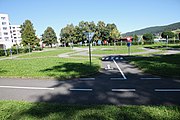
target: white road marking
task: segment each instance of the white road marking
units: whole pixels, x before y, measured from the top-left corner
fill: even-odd
[[[180,89],[156,89],[153,91],[160,92],[180,92]]]
[[[79,80],[84,81],[91,81],[96,79],[94,78],[79,78]]]
[[[118,69],[122,75],[124,79],[127,79],[123,72],[122,71],[114,59],[113,60]]]
[[[139,79],[146,80],[152,80],[150,79],[154,80],[160,79],[162,78],[141,78]]]
[[[54,90],[54,88],[49,88],[35,87],[27,87],[13,86],[0,86],[0,88],[6,88],[19,89],[26,89],[39,90]]]
[[[129,92],[127,91],[134,92],[136,91],[136,89],[112,89],[113,92],[127,92],[125,91]]]
[[[92,89],[68,89],[71,91],[92,91]]]
[[[110,78],[110,80],[126,80],[123,78]]]
[[[107,66],[108,67],[104,69],[106,70],[112,70],[113,68],[112,69],[109,63]]]

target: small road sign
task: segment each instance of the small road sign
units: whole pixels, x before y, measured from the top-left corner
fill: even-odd
[[[128,42],[127,45],[127,47],[130,47],[131,46],[131,42]]]

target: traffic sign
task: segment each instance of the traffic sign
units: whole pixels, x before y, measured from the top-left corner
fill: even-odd
[[[130,47],[131,46],[131,42],[128,42],[127,45],[127,47]]]
[[[132,42],[132,37],[127,37],[127,42]]]
[[[84,35],[85,33],[86,37],[89,41],[90,43],[95,33],[93,32],[85,32]]]

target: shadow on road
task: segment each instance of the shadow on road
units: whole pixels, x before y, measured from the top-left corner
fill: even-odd
[[[169,79],[163,78],[160,80],[140,80],[140,78],[144,77],[144,74],[140,74],[129,72],[131,71],[125,73],[128,79],[126,80],[119,80],[114,81],[109,78],[116,77],[122,77],[119,73],[104,70],[98,75],[94,77],[97,78],[93,81],[82,81],[76,80],[58,81],[62,78],[52,74],[49,75],[57,78],[57,83],[49,87],[55,88],[55,92],[49,92],[38,97],[37,98],[36,102],[41,102],[60,103],[62,104],[42,104],[36,103],[34,106],[18,115],[19,116],[27,115],[36,117],[40,119],[43,119],[57,113],[61,116],[65,116],[68,120],[76,118],[83,120],[94,119],[102,120],[107,119],[101,112],[91,112],[95,109],[99,111],[103,111],[106,110],[105,114],[113,115],[111,119],[138,119],[138,114],[142,113],[142,119],[159,119],[155,116],[151,116],[149,112],[148,112],[142,107],[135,107],[131,106],[126,110],[124,112],[120,106],[118,112],[110,109],[103,105],[165,105],[180,105],[180,96],[179,92],[155,92],[154,90],[158,88],[166,88],[164,89],[173,88],[180,88],[180,80],[176,79]],[[64,64],[47,69],[46,69],[41,72],[67,72],[69,73],[74,72],[80,75],[84,75],[87,71],[89,72],[93,71],[99,67],[93,66],[91,67],[85,64],[77,63],[66,63]],[[112,89],[133,89],[137,90],[133,92],[128,91],[120,92],[112,92]],[[86,89],[93,89],[93,91],[70,91],[71,88],[77,89],[81,88]],[[147,64],[151,63],[153,58],[146,58]],[[157,62],[164,62],[162,58],[157,58]],[[126,61],[118,61],[123,64],[127,64]],[[80,113],[84,111],[88,111],[85,115]],[[143,59],[138,58],[140,62]],[[172,61],[172,65],[176,62]],[[135,68],[133,65],[131,69]],[[59,89],[64,88],[65,90]],[[131,115],[135,112],[136,114]],[[169,55],[165,57],[170,57]]]

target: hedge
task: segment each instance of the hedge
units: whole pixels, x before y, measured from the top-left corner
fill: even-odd
[[[12,54],[16,54],[19,53],[17,54],[24,53],[28,53],[29,52],[29,48],[19,48],[17,49],[14,47],[10,49],[7,49],[6,51],[2,49],[0,49],[0,56],[5,56],[5,52],[6,52],[8,57],[10,54],[10,50],[12,50]],[[30,52],[32,52],[32,48],[30,48]]]

